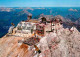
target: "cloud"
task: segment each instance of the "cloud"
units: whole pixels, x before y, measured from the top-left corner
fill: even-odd
[[[77,12],[79,10],[75,9],[71,9],[73,8],[69,9],[69,11],[76,11]]]

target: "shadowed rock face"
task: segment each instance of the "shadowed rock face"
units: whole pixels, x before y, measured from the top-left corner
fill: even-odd
[[[80,25],[80,17],[75,23]]]
[[[38,46],[41,51],[41,53],[40,54],[36,53],[33,52],[35,51],[33,46],[32,50],[28,50],[29,46],[27,45],[18,43],[18,40],[22,40],[24,38],[20,37],[17,37],[13,36],[2,38],[0,40],[0,57],[38,57],[36,56],[43,57],[80,57],[80,32],[78,32],[78,31],[75,27],[73,32],[72,33],[69,29],[65,29],[63,28],[58,31],[56,32],[58,33],[51,33],[42,38],[41,39],[37,46]]]
[[[53,17],[56,19],[61,19],[63,22],[63,27],[66,28],[72,28],[70,27],[75,26],[79,32],[80,30],[80,18],[74,22],[70,19],[68,18],[64,18],[63,16],[59,15]]]

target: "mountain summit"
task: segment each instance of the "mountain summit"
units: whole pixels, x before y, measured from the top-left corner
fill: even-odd
[[[28,20],[24,21],[22,21],[19,23],[18,24],[16,27],[13,25],[10,27],[8,32],[5,36],[0,39],[0,57],[80,57],[80,33],[75,27],[74,25],[72,28],[64,28],[63,25],[63,19],[62,21],[63,17],[62,19],[55,17],[56,18],[52,17],[52,19],[46,18],[48,17],[43,16],[38,19],[31,19],[32,16],[28,16]]]

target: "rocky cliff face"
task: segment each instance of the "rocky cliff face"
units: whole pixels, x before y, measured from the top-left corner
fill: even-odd
[[[55,33],[53,33],[53,32],[49,34],[42,38],[41,39],[39,43],[37,45],[41,51],[41,53],[40,54],[36,52],[34,47],[32,45],[31,47],[25,44],[18,43],[18,40],[21,40],[25,38],[12,36],[1,38],[0,41],[0,57],[80,57],[80,32],[77,32],[79,31],[75,28],[72,28],[70,31],[67,27],[66,29],[63,28],[59,30]]]
[[[74,28],[74,32],[71,32],[67,29],[62,29],[59,31],[57,32],[59,33],[52,33],[46,36],[45,38],[41,39],[40,45],[41,47],[42,53],[40,55],[43,57],[80,57],[80,50],[79,52],[80,48],[79,49],[80,45],[80,33],[76,30],[78,29]],[[45,41],[44,42],[44,40],[45,40]]]

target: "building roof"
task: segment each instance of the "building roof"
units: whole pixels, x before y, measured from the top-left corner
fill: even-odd
[[[28,22],[39,23],[38,19],[32,19],[30,20],[25,21]]]

